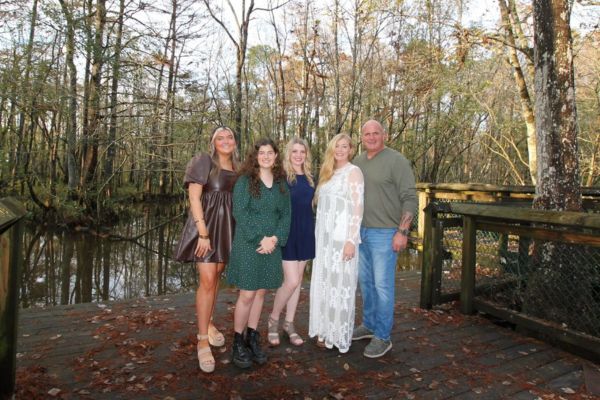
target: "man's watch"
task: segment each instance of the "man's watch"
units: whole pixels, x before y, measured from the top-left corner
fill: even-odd
[[[408,236],[410,231],[409,229],[398,229],[395,231],[401,234],[401,235]]]

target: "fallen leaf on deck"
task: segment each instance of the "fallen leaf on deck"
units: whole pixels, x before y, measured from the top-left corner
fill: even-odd
[[[439,386],[439,382],[434,380],[434,381],[431,382],[428,386],[428,388],[432,390],[437,388]]]

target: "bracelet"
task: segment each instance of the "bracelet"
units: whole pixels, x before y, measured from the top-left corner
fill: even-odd
[[[400,235],[408,236],[410,231],[408,230],[410,229],[396,229],[396,232],[402,234]]]
[[[209,239],[209,237],[210,236],[206,235],[199,234],[199,238],[202,239]]]

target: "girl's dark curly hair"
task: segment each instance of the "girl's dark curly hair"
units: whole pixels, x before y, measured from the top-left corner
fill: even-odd
[[[260,197],[260,169],[257,158],[260,147],[270,145],[275,152],[276,158],[272,169],[274,178],[273,185],[277,184],[281,193],[286,193],[284,186],[286,177],[282,164],[280,153],[278,147],[272,139],[268,138],[262,138],[254,143],[254,145],[249,149],[245,160],[240,170],[239,174],[240,176],[245,175],[249,177],[249,191],[252,196],[256,198]]]

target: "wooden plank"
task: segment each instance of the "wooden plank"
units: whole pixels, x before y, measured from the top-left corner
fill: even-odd
[[[594,396],[600,396],[600,365],[592,365],[588,363],[584,363],[584,378],[586,386],[588,393]]]
[[[0,235],[0,279],[0,394],[2,398],[13,392],[15,385],[17,361],[16,360],[19,305],[19,286],[23,262],[22,256],[21,245],[24,229],[22,215],[18,215],[19,210],[14,210],[4,216],[10,214],[10,219],[4,220],[2,229],[6,229]],[[8,204],[5,198],[4,205]],[[9,209],[3,208],[4,212]],[[10,203],[8,205],[16,206]]]
[[[500,192],[498,191],[516,193],[535,193],[535,186],[529,186],[505,185],[479,184],[457,183],[417,183],[416,187],[419,190],[434,190],[457,191],[470,191],[493,192]]]
[[[600,236],[581,233],[576,232],[560,231],[538,227],[512,225],[504,223],[488,221],[477,221],[477,229],[487,231],[491,231],[506,234],[512,234],[537,239],[553,241],[557,241],[581,245],[600,246]]]
[[[440,223],[442,227],[443,228],[462,227],[462,218],[439,218]]]
[[[539,360],[529,363],[520,353],[534,346],[541,352],[558,354],[567,361],[560,366],[562,372],[581,368],[581,359],[569,356],[537,340],[525,338],[509,329],[504,329],[479,316],[462,316],[452,307],[427,311],[415,308],[419,294],[418,271],[402,271],[397,273],[396,290],[413,291],[413,301],[396,301],[394,328],[392,332],[393,349],[382,358],[369,360],[362,355],[369,340],[354,341],[348,353],[319,349],[307,335],[308,323],[307,290],[302,291],[296,318],[296,329],[307,340],[303,346],[294,347],[282,336],[282,344],[276,348],[265,348],[269,358],[267,364],[242,371],[231,365],[232,308],[238,292],[224,288],[219,294],[215,320],[226,336],[226,348],[212,348],[218,366],[213,374],[207,375],[197,371],[193,293],[106,303],[106,309],[84,306],[86,312],[77,312],[78,306],[60,306],[55,326],[48,325],[41,335],[32,335],[37,315],[48,315],[48,310],[25,310],[20,333],[28,335],[20,344],[19,368],[23,385],[33,371],[43,371],[40,379],[26,390],[46,389],[35,393],[30,398],[49,398],[48,389],[55,387],[62,391],[57,397],[106,399],[121,398],[141,399],[154,398],[300,398],[405,398],[409,392],[419,398],[456,397],[482,387],[491,399],[497,387],[489,387],[490,382],[502,383],[506,378],[506,372],[482,368],[481,365],[501,365],[508,360],[519,360],[518,369],[539,368]],[[266,336],[265,318],[272,306],[273,290],[266,297],[259,329]],[[165,316],[161,323],[145,323],[137,317],[147,314]],[[576,396],[584,393],[583,380],[576,388]],[[357,299],[357,317],[360,322],[360,299]],[[64,336],[53,340],[47,339],[61,332]],[[512,393],[512,387],[502,388],[503,393]],[[527,381],[515,381],[523,386]]]
[[[513,221],[534,222],[577,227],[582,228],[600,229],[600,215],[581,212],[559,211],[552,211],[527,209],[516,207],[510,207],[494,205],[457,203],[450,203],[450,207],[452,212],[457,214],[478,217],[484,217],[501,219],[505,221]]]
[[[550,324],[544,321],[497,305],[480,299],[475,299],[473,303],[476,309],[509,321],[523,327],[543,334],[563,343],[575,346],[588,352],[596,359],[600,361],[600,339],[586,334],[577,332]]]
[[[7,197],[0,199],[0,234],[4,232],[19,220],[26,214],[26,210],[21,203],[19,203],[15,198]]]
[[[465,191],[496,192],[504,192],[511,195],[513,194],[520,193],[535,195],[535,186],[529,185],[499,185],[487,184],[465,183],[417,183],[416,186],[417,190],[442,191],[456,191],[460,192]],[[600,189],[597,187],[581,187],[582,194],[586,196],[596,197],[600,197]]]

